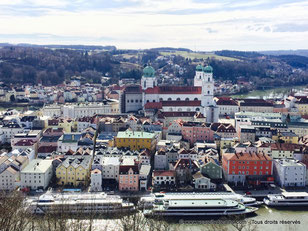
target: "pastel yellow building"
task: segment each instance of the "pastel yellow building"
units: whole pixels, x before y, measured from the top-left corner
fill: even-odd
[[[237,141],[238,143],[238,138],[236,137],[232,137],[234,138],[222,138],[215,141],[216,144],[218,149],[220,149],[220,150],[222,154],[222,150],[228,148],[233,147],[236,143]]]
[[[58,127],[59,126],[61,128],[63,128],[64,132],[68,133],[72,132],[72,127],[73,129],[76,125],[75,126],[75,121],[70,119],[60,119]]]
[[[299,99],[296,103],[297,104],[295,104],[298,109],[299,113],[302,115],[308,115],[308,97],[303,97]]]
[[[141,131],[130,131],[129,130],[122,132],[118,132],[117,136],[115,138],[115,146],[119,148],[126,147],[131,149],[129,150],[136,150],[145,149],[154,150],[156,142],[155,135],[154,133],[150,133]]]
[[[284,142],[285,143],[298,144],[299,140],[299,136],[297,135],[293,132],[281,132],[271,138],[276,141],[280,140]]]
[[[90,178],[91,162],[91,157],[68,157],[57,167],[56,172],[56,176],[58,180],[58,185],[65,186],[65,185],[78,187],[83,186],[87,186],[89,183]]]

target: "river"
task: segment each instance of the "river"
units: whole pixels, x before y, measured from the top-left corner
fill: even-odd
[[[275,230],[284,231],[308,231],[308,208],[302,209],[289,208],[283,209],[279,209],[269,208],[265,206],[261,206],[254,216],[249,217],[244,220],[239,220],[239,222],[251,222],[252,225],[249,227],[256,227],[256,229],[247,229],[249,225],[245,225],[244,231],[277,231]],[[231,220],[225,217],[221,217],[213,219],[213,220],[206,217],[191,217],[187,218],[182,216],[181,218],[169,219],[168,220],[171,230],[182,231],[224,231],[229,230],[236,231],[232,225],[230,225]],[[119,230],[118,226],[124,225],[118,220],[106,220],[103,219],[99,220],[95,220],[94,225],[95,230],[99,230],[107,226],[109,230]],[[227,225],[217,225],[222,223]]]
[[[308,231],[308,207],[306,210],[286,209],[281,210],[265,207],[267,206],[262,206],[257,212],[255,216],[247,218],[243,221],[251,222],[252,226],[256,226],[258,228],[255,230],[266,231],[277,231],[275,230],[284,231]],[[187,224],[181,225],[175,225],[176,229],[177,227],[181,230],[201,231],[202,230],[220,230],[216,227],[213,228],[209,225],[203,224],[193,225],[194,222],[188,221]],[[223,219],[218,219],[213,222],[214,224],[222,221],[228,223],[228,220],[224,221]],[[234,230],[231,225],[226,225],[227,230]],[[205,221],[199,219],[195,222],[200,222],[201,223]]]
[[[295,92],[300,92],[304,90],[305,86],[289,86],[287,87],[282,87],[265,90],[258,90],[252,91],[246,94],[236,94],[231,96],[234,98],[256,98],[260,99],[279,98],[284,98],[288,96],[292,91]]]

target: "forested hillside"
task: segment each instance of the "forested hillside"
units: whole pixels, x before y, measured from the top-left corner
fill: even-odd
[[[22,46],[13,46],[9,44],[3,44],[0,48],[0,80],[8,84],[32,84],[55,85],[69,79],[73,76],[81,76],[86,81],[92,83],[100,83],[102,76],[107,76],[111,78],[111,82],[115,83],[122,78],[129,78],[140,79],[142,74],[142,70],[145,65],[150,64],[156,69],[158,75],[160,74],[182,78],[184,83],[193,78],[195,73],[195,66],[200,63],[213,66],[214,72],[214,76],[216,80],[229,80],[234,83],[240,78],[254,83],[256,87],[269,86],[269,87],[282,86],[288,84],[308,84],[308,58],[303,56],[291,55],[284,55],[278,56],[266,55],[255,52],[229,51],[225,50],[213,53],[199,52],[192,52],[191,50],[183,48],[158,48],[146,50],[118,50],[112,46],[105,47],[95,46],[66,46],[56,45],[62,48],[57,50],[53,45],[44,47],[32,45]],[[70,49],[61,49],[65,46]]]

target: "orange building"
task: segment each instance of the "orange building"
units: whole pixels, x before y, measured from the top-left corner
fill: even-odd
[[[225,153],[222,157],[222,163],[225,176],[228,182],[232,182],[236,184],[240,183],[243,184],[247,183],[257,185],[264,183],[273,183],[272,173],[273,175],[273,165],[272,158],[266,154],[262,153]]]

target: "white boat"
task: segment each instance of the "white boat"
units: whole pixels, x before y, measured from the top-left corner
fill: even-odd
[[[131,212],[135,210],[135,206],[131,203],[124,202],[120,197],[116,196],[109,196],[104,193],[88,194],[57,194],[45,193],[37,199],[28,199],[26,202],[30,211],[34,214],[47,214],[45,213],[54,214],[66,213],[69,214],[98,214],[96,215],[105,214],[118,214]]]
[[[202,199],[198,200],[192,199],[184,199],[186,200],[179,199],[174,200],[163,200],[159,202],[155,202],[153,208],[144,210],[144,215],[147,216],[217,216],[240,215],[253,213],[259,208],[251,207],[247,207],[243,204],[233,200],[219,199]]]
[[[239,194],[228,192],[208,192],[200,193],[196,192],[194,193],[188,192],[190,193],[155,193],[148,196],[143,197],[140,199],[139,206],[145,208],[149,208],[153,206],[154,202],[157,202],[163,200],[180,200],[191,199],[195,200],[214,199],[230,199],[242,203],[246,206],[257,206],[262,204],[264,202],[258,202],[255,198],[251,197],[244,196]]]
[[[291,206],[289,207],[295,206],[293,207],[302,206],[308,206],[308,193],[306,192],[283,192],[280,194],[270,194],[265,198],[264,199],[264,203],[268,206],[278,206],[276,207],[285,206]]]

